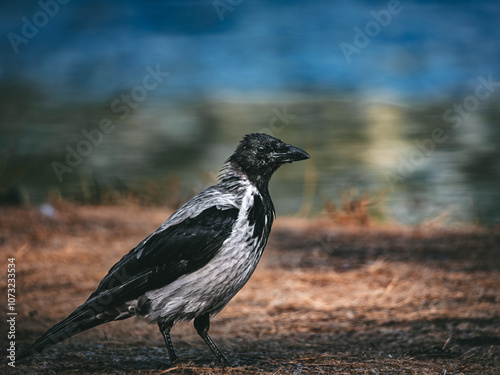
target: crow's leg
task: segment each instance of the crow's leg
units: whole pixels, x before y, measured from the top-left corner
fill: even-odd
[[[171,363],[173,364],[178,361],[178,358],[175,353],[171,339],[170,335],[170,331],[173,325],[169,322],[159,322],[158,325],[161,332],[164,338],[165,343],[167,348],[168,355]]]
[[[223,367],[230,364],[228,360],[217,347],[213,341],[208,334],[209,328],[210,327],[209,314],[205,314],[197,317],[194,321],[194,325],[198,333],[209,347],[212,351],[216,357],[219,363]]]

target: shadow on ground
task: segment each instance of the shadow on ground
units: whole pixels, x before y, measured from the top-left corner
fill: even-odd
[[[464,228],[456,229],[337,227],[328,222],[288,219],[278,220],[262,261],[249,283],[212,322],[210,334],[233,363],[223,371],[215,363],[212,354],[197,335],[191,323],[183,323],[173,328],[172,338],[181,362],[169,368],[162,337],[156,328],[136,319],[106,324],[71,338],[30,359],[16,364],[16,368],[5,367],[11,374],[50,373],[73,374],[347,374],[355,373],[406,374],[424,373],[447,374],[495,374],[500,366],[500,282],[499,231],[480,228]],[[33,209],[12,209],[0,218],[0,248],[3,255],[16,258],[16,306],[17,310],[16,345],[18,350],[27,346],[52,325],[67,315],[87,298],[110,267],[125,253],[161,223],[168,213],[158,209],[106,207],[73,207],[59,210],[57,218],[43,218]],[[4,335],[0,340],[3,349],[7,347],[8,340]]]

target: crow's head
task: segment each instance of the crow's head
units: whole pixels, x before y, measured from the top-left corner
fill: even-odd
[[[236,150],[227,161],[231,167],[238,171],[243,172],[248,178],[254,182],[267,182],[275,171],[283,164],[303,160],[310,158],[309,154],[301,149],[287,144],[278,139],[266,134],[257,133],[253,133],[245,136],[236,149]]]

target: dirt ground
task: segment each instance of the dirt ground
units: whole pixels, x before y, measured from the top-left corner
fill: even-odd
[[[213,355],[197,335],[191,323],[178,324],[172,331],[172,338],[181,363],[169,368],[163,340],[157,328],[135,318],[103,325],[73,337],[36,356],[15,364],[15,369],[5,365],[8,343],[6,327],[1,329],[2,373],[15,374],[377,374],[500,374],[500,230],[477,228],[417,228],[362,226],[340,226],[323,219],[278,218],[261,263],[247,285],[212,322],[210,335],[234,365],[223,370],[215,364]],[[160,224],[170,214],[166,209],[131,206],[121,207],[95,207],[60,204],[54,217],[43,216],[36,208],[0,208],[1,295],[0,314],[4,323],[7,315],[7,259],[14,256],[16,264],[16,348],[19,352],[84,301],[113,264]]]

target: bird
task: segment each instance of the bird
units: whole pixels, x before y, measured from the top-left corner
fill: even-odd
[[[230,365],[228,359],[218,348],[209,335],[210,319],[222,310],[226,305],[247,282],[257,266],[265,248],[276,213],[268,189],[269,182],[273,174],[281,165],[311,158],[307,152],[264,133],[252,133],[244,136],[233,153],[224,163],[216,184],[207,188],[189,200],[177,210],[156,230],[120,259],[109,271],[86,301],[67,317],[48,330],[16,358],[20,360],[40,352],[74,335],[107,322],[138,316],[151,324],[156,322],[164,340],[171,365],[178,361],[170,335],[171,328],[178,322],[194,320],[194,328],[213,353],[220,366]]]

